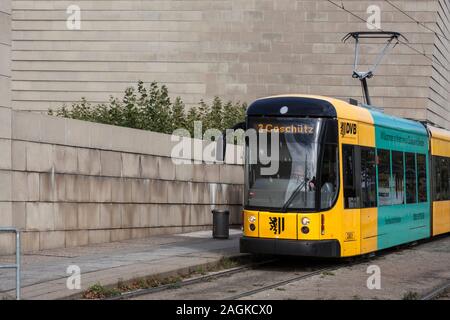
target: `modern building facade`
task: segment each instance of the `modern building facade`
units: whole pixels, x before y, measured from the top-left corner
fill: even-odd
[[[383,30],[403,32],[410,43],[410,48],[400,43],[385,60],[370,83],[374,103],[395,115],[431,121],[443,127],[450,128],[449,83],[449,55],[450,4],[448,0],[406,0],[386,1],[347,0],[335,2],[339,5],[343,4],[347,12],[326,0],[264,0],[140,1],[134,0],[108,1],[12,0],[12,105],[14,109],[29,110],[45,110],[86,97],[88,101],[97,102],[107,101],[110,95],[120,96],[125,88],[141,80],[167,84],[172,95],[181,96],[187,104],[195,104],[201,99],[209,100],[215,96],[249,102],[258,97],[282,93],[307,93],[325,95],[347,99],[351,97],[361,100],[361,90],[357,80],[352,79],[353,44],[342,44],[341,39],[347,32],[368,30],[366,19],[373,17],[374,6],[380,7],[381,20],[368,19],[370,23],[380,23]],[[381,47],[373,45],[363,52],[363,63],[371,63]],[[74,5],[80,8],[80,30],[73,30]]]

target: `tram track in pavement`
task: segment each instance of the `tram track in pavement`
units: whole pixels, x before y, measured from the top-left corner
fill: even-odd
[[[334,270],[338,267],[327,267],[325,268],[320,268],[309,273],[291,278],[286,280],[281,281],[271,284],[255,289],[251,290],[235,295],[225,298],[225,300],[238,300],[238,299],[247,297],[252,295],[280,287],[288,284],[294,282],[298,281],[317,275],[321,274],[325,272]]]
[[[189,299],[209,299],[234,300],[252,295],[261,292],[282,286],[286,284],[304,279],[340,268],[344,263],[347,267],[349,262],[338,261],[320,260],[320,262],[314,262],[309,259],[301,260],[301,263],[292,265],[292,260],[286,261],[278,258],[276,259],[253,263],[189,279],[176,283],[153,288],[137,290],[133,292],[125,293],[120,296],[110,298],[115,300],[126,299],[150,299],[164,297],[163,299],[172,299],[177,295],[183,297],[182,291],[193,290],[193,292],[189,291]],[[219,296],[204,295],[204,291],[213,289],[207,286],[214,286],[214,293],[220,292]],[[231,287],[232,290],[227,290],[227,285]],[[230,296],[230,293],[237,293]],[[251,288],[257,286],[259,288]]]
[[[270,272],[287,273],[293,273],[295,276],[272,281],[257,288],[249,290],[239,288],[237,293],[233,295],[220,297],[220,299],[227,300],[235,300],[280,287],[290,283],[302,280],[336,270],[344,266],[349,267],[375,258],[380,255],[367,255],[356,258],[333,259],[307,258],[302,259],[300,265],[292,264],[291,258],[295,260],[295,257],[283,257],[289,259],[277,258],[254,262],[246,264],[229,269],[208,273],[208,274],[186,279],[179,282],[159,286],[122,293],[122,295],[106,298],[108,300],[116,300],[137,299],[144,297],[158,297],[157,293],[163,294],[185,288],[192,287],[206,283],[242,273],[255,271],[254,272],[264,273],[265,276],[270,277]],[[252,284],[255,286],[260,284]],[[196,299],[195,297],[190,299]]]
[[[450,288],[450,281],[447,282],[435,288],[426,294],[421,297],[420,300],[439,300],[440,296],[449,292]]]
[[[224,300],[236,300],[254,295],[263,292],[281,287],[288,284],[298,281],[300,281],[325,272],[330,272],[339,268],[339,264],[334,266],[318,269],[309,273],[271,284],[255,289],[244,292],[225,298]],[[450,281],[448,281],[434,288],[430,291],[423,295],[418,298],[418,300],[437,300],[446,299],[450,298]],[[355,261],[348,264],[347,266],[358,264],[363,261]]]
[[[209,273],[209,274],[186,279],[181,281],[177,283],[168,284],[150,288],[140,289],[133,291],[122,293],[121,295],[107,298],[104,300],[119,300],[130,299],[135,298],[140,296],[152,294],[176,288],[184,287],[208,281],[213,279],[227,276],[231,275],[260,266],[266,265],[278,261],[278,259],[272,259],[256,262],[254,262],[228,269]]]

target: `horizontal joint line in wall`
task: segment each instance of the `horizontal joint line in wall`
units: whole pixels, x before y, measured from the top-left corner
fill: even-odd
[[[55,62],[62,63],[85,62],[101,62],[112,63],[116,62],[127,63],[144,63],[148,62],[159,63],[174,63],[178,60],[141,59],[143,60],[131,60],[127,59],[121,60],[111,60],[105,59],[97,60],[99,59],[91,60],[81,60],[77,59],[67,60],[56,59],[52,60],[42,59],[18,59],[13,56],[12,61],[15,62]],[[416,67],[428,67],[431,65],[436,65],[431,63],[421,64],[416,63],[412,66],[409,64],[381,64],[380,67],[403,67],[407,68]],[[201,61],[196,60],[191,62],[208,64],[221,63],[225,64],[228,63],[232,63],[232,61],[220,59],[215,60],[205,60],[207,61],[199,60]],[[348,67],[350,64],[330,63],[326,63],[325,65],[335,66],[343,66]],[[323,63],[313,63],[310,65],[324,65]],[[267,62],[255,61],[262,64],[267,64]],[[274,62],[274,64],[283,64],[282,62]],[[86,51],[82,51],[82,53],[86,53]],[[293,64],[287,62],[285,64]],[[16,52],[16,49],[11,51]]]
[[[90,231],[107,231],[122,230],[145,229],[152,229],[173,228],[196,227],[209,227],[213,224],[199,224],[197,225],[180,225],[158,226],[150,226],[144,227],[146,226],[128,227],[130,226],[124,227],[113,227],[107,228],[85,229],[55,229],[29,230],[23,229],[20,231],[25,232],[33,233],[40,232],[74,232],[81,231],[79,232]],[[230,223],[230,226],[241,226],[241,224],[237,223]]]
[[[116,53],[130,53],[130,50],[57,50],[43,49],[39,50],[35,49],[14,49],[13,52],[49,52],[56,53],[54,52],[75,53],[94,53],[98,52],[105,53],[103,52]],[[330,57],[338,55],[347,56],[343,53],[321,53],[320,56],[328,56]],[[413,52],[411,53],[407,52],[405,53],[397,54],[396,57],[405,56],[417,56],[418,54]],[[304,56],[309,55],[307,56],[317,55],[317,53],[312,52],[302,53],[297,55]],[[148,49],[141,51],[131,51],[134,53],[151,54]],[[232,53],[239,54],[239,51],[232,51],[230,52],[226,51],[225,53]],[[384,63],[381,65],[398,65],[393,63]],[[372,54],[368,57],[377,56],[374,54]],[[159,50],[154,53],[158,55]],[[435,55],[432,56],[437,60],[438,60]],[[210,53],[220,53],[219,51]],[[431,55],[431,52],[426,54]],[[163,42],[169,42],[167,41],[160,41]],[[178,42],[177,40],[173,42]],[[60,59],[56,61],[61,61]]]
[[[61,81],[57,80],[17,80],[15,81],[32,82],[44,82],[48,83],[55,82],[59,83],[62,82],[70,82],[87,83],[94,82],[98,83],[103,81],[84,81],[76,80],[78,81],[64,80]],[[19,92],[67,92],[67,90],[61,89],[13,89],[13,91]],[[419,88],[425,88],[428,89],[431,85],[425,84],[423,85],[419,85],[399,87],[400,88],[410,89]],[[179,85],[184,84],[201,84],[201,82],[170,82],[170,83]],[[394,86],[386,85],[372,85],[371,88],[394,88]],[[86,93],[97,93],[100,91],[92,90],[80,90],[75,92]],[[327,87],[349,87],[349,85],[331,84]],[[119,93],[118,91],[112,90],[101,90],[102,93]],[[310,87],[321,86],[318,84],[314,85],[307,85]],[[280,85],[280,83],[275,82],[270,84]],[[111,83],[116,82],[120,82],[118,81],[111,81]],[[96,72],[102,72],[101,70]],[[425,78],[430,78],[428,77],[422,77]],[[105,83],[110,83],[108,82],[102,82]]]
[[[147,9],[149,10],[117,10],[111,9],[109,8],[104,10],[102,9],[96,9],[90,8],[92,9],[82,10],[85,12],[95,11],[104,12],[155,12],[155,10]],[[24,9],[23,8],[19,9],[14,9],[14,11],[30,12],[35,11],[57,12],[61,12],[61,9],[57,9],[35,8],[28,8]],[[157,12],[171,12],[175,11],[178,12],[180,11],[185,12],[183,11],[192,12],[200,12],[203,10],[196,10],[192,9],[192,10],[188,9],[184,10],[160,9],[158,8]],[[110,0],[103,0],[106,1],[112,1]],[[103,1],[101,0],[95,0],[98,1]],[[93,0],[88,0],[91,1]]]
[[[86,204],[95,204],[102,205],[100,204],[119,205],[156,205],[179,206],[243,206],[243,203],[187,203],[177,202],[179,203],[171,202],[113,202],[107,201],[103,202],[83,201],[67,201],[63,200],[59,201],[57,200],[53,201],[43,200],[28,200],[24,201],[18,200],[1,200],[0,203],[34,203],[57,204],[81,204],[79,205]]]
[[[11,91],[20,92],[67,92],[67,90],[62,89],[14,89]],[[50,80],[44,81],[46,80],[40,82],[44,82],[50,83],[53,82],[77,82],[82,83],[91,82],[89,81],[77,81],[65,80],[61,81],[57,80]],[[169,82],[172,84],[181,85],[186,84],[190,85],[191,84],[203,84],[200,82]],[[94,90],[89,90],[77,91],[75,92],[88,93],[99,93],[99,90],[98,90],[92,89]],[[119,93],[118,91],[108,90],[101,90],[101,93]],[[34,82],[37,80],[17,80],[17,77],[15,82],[19,81],[30,82]],[[426,86],[414,86],[417,87],[428,88],[428,86],[424,85]],[[97,71],[100,72],[102,71]]]
[[[155,18],[143,19],[142,18],[138,19],[129,18],[129,19],[112,18],[106,19],[89,19],[83,18],[82,22],[113,22],[152,22],[150,23],[156,22],[163,23],[167,22],[188,23],[192,23],[194,22],[199,23],[203,23],[208,22],[208,20],[198,19],[159,19]],[[14,17],[13,22],[51,22],[49,23],[58,22],[65,23],[68,19],[55,18],[57,19],[47,18],[33,19],[21,18],[19,19]],[[222,21],[220,22],[228,23],[228,21]],[[85,12],[87,11],[82,11]]]
[[[232,185],[236,185],[240,186],[245,185],[242,183],[218,182],[197,181],[189,180],[173,180],[157,178],[134,177],[116,176],[104,176],[92,175],[77,173],[64,173],[54,172],[54,173],[47,171],[33,171],[9,169],[0,169],[0,172],[12,172],[31,173],[55,175],[79,176],[85,177],[102,178],[118,179],[141,180],[159,181],[172,182],[188,183],[203,184],[211,184]]]

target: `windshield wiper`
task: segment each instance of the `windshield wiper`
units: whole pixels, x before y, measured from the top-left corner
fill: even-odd
[[[287,209],[288,207],[292,202],[298,194],[302,189],[305,185],[306,187],[306,181],[304,181],[300,183],[293,192],[291,196],[289,198],[285,203],[282,208],[282,212],[287,212]]]

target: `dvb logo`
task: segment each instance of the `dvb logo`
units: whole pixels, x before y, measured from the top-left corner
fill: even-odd
[[[357,133],[357,125],[356,123],[346,122],[341,122],[340,127],[340,133],[342,137],[346,136],[347,135],[356,135]]]

